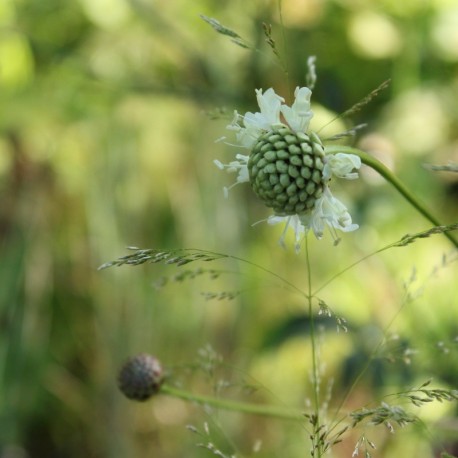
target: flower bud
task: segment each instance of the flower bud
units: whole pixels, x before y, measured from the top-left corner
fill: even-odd
[[[158,393],[163,382],[163,372],[162,367],[158,359],[153,356],[146,354],[139,354],[127,360],[120,370],[118,377],[118,386],[125,396],[130,399],[140,401],[145,401],[153,395]]]

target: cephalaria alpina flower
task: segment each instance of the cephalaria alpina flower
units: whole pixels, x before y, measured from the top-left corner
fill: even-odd
[[[336,230],[347,232],[356,230],[359,226],[353,223],[347,208],[332,195],[328,185],[333,176],[351,180],[357,178],[361,162],[359,156],[343,153],[327,154],[318,135],[308,129],[313,113],[310,106],[311,90],[307,87],[297,87],[295,91],[295,100],[291,106],[284,104],[284,100],[271,88],[264,92],[260,89],[255,90],[260,111],[255,113],[248,112],[243,116],[235,112],[233,121],[227,128],[235,133],[239,146],[249,151],[247,155],[237,154],[234,161],[226,165],[217,160],[214,161],[219,169],[237,173],[236,182],[228,188],[224,188],[226,197],[230,188],[240,183],[248,182],[257,196],[275,213],[267,219],[268,224],[287,223],[280,240],[283,245],[287,228],[294,229],[297,251],[304,235],[311,229],[318,239],[322,238],[325,226],[328,226],[335,241],[339,241]]]

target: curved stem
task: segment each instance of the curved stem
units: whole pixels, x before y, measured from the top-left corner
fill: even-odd
[[[241,412],[254,415],[272,417],[287,420],[297,421],[301,422],[304,421],[304,415],[302,412],[270,405],[262,405],[229,400],[209,396],[197,395],[181,389],[176,388],[166,384],[163,384],[160,390],[160,394],[163,394],[205,406],[209,406],[226,410]]]
[[[427,219],[436,226],[440,226],[441,224],[438,219],[433,216],[430,212],[407,188],[388,168],[379,161],[370,155],[358,149],[346,146],[326,146],[325,148],[326,152],[330,154],[340,153],[354,154],[360,157],[362,162],[376,171],[400,192],[401,195],[410,203]],[[458,241],[450,232],[445,232],[444,234],[458,249]]]

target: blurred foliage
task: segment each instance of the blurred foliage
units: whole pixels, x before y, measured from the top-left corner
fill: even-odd
[[[359,101],[388,77],[392,86],[352,118],[352,123],[370,123],[357,140],[359,146],[383,160],[447,223],[458,221],[457,174],[427,170],[421,165],[458,162],[458,4],[452,0],[287,0],[279,1],[185,0],[2,0],[0,7],[0,205],[0,456],[5,457],[195,457],[210,455],[183,426],[209,423],[218,447],[241,456],[306,456],[307,436],[302,427],[201,409],[162,396],[147,404],[131,404],[116,389],[116,371],[127,356],[146,351],[158,355],[174,381],[195,391],[300,406],[309,394],[308,321],[299,298],[281,288],[274,279],[248,264],[222,260],[217,267],[224,272],[215,279],[204,275],[154,288],[159,277],[176,275],[176,267],[148,266],[97,271],[97,266],[124,253],[127,245],[160,248],[203,248],[242,257],[274,271],[298,286],[305,283],[304,257],[275,248],[280,229],[251,224],[268,216],[247,188],[237,187],[225,201],[221,189],[234,178],[217,172],[211,160],[233,158],[233,150],[213,141],[223,135],[232,111],[256,111],[254,89],[272,87],[289,99],[296,86],[305,84],[306,57],[317,55],[318,81],[313,97],[317,128]],[[349,333],[336,333],[333,318],[324,321],[322,357],[326,365],[325,383],[334,381],[332,404],[336,404],[370,356],[385,328],[396,315],[388,337],[345,408],[356,409],[402,387],[418,385],[432,376],[438,385],[453,387],[458,379],[457,347],[456,262],[447,239],[438,236],[368,259],[334,281],[319,294],[336,312],[348,320]],[[358,259],[405,234],[428,228],[427,222],[368,170],[362,171],[362,179],[339,188],[361,229],[346,236],[337,249],[326,239],[311,243],[314,284],[318,285]],[[367,433],[379,447],[372,456],[435,456],[434,447],[449,446],[458,428],[452,407],[435,405],[424,412],[431,431],[410,428],[391,437],[369,428]],[[215,17],[260,51],[243,50],[213,31],[198,15]],[[265,43],[262,23],[270,23],[286,72]],[[201,360],[210,357],[212,347],[227,363],[214,371]],[[232,301],[205,300],[220,291],[241,291]],[[336,456],[351,456],[357,435],[336,449]],[[352,125],[341,120],[322,131],[329,134]],[[226,115],[214,121],[207,114],[216,109]],[[221,394],[216,388],[220,377],[229,383]]]

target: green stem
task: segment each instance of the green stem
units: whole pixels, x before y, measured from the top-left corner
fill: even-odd
[[[393,173],[384,165],[379,161],[370,155],[358,149],[346,146],[325,146],[326,153],[332,154],[341,153],[354,154],[360,157],[362,162],[376,171],[400,192],[401,195],[410,203],[427,219],[436,226],[440,226],[441,224],[438,219],[433,216],[423,203],[420,202]],[[449,232],[445,232],[444,234],[458,249],[458,240]]]
[[[263,405],[247,403],[225,399],[217,398],[209,396],[197,395],[181,389],[176,388],[166,384],[163,384],[159,393],[170,396],[201,405],[214,407],[226,410],[241,412],[254,415],[279,418],[279,419],[297,421],[301,422],[304,421],[304,414],[301,412],[270,405]]]
[[[285,57],[285,62],[282,61],[279,54],[276,54],[282,66],[286,76],[287,84],[288,89],[290,93],[291,98],[291,89],[289,71],[288,67],[287,50],[287,45],[285,32],[285,28],[283,23],[283,19],[282,0],[278,0],[278,9],[280,21],[281,30],[282,38],[283,53]]]
[[[307,269],[308,293],[307,295],[309,317],[310,319],[310,334],[312,350],[312,372],[313,374],[312,379],[314,395],[314,411],[315,417],[313,427],[313,433],[312,440],[314,449],[313,456],[315,456],[315,449],[317,453],[317,458],[321,458],[322,454],[322,450],[320,438],[321,427],[320,420],[319,387],[318,365],[317,356],[316,344],[315,325],[312,304],[312,289],[311,266],[308,245],[308,239],[306,236],[305,239],[306,267]]]

